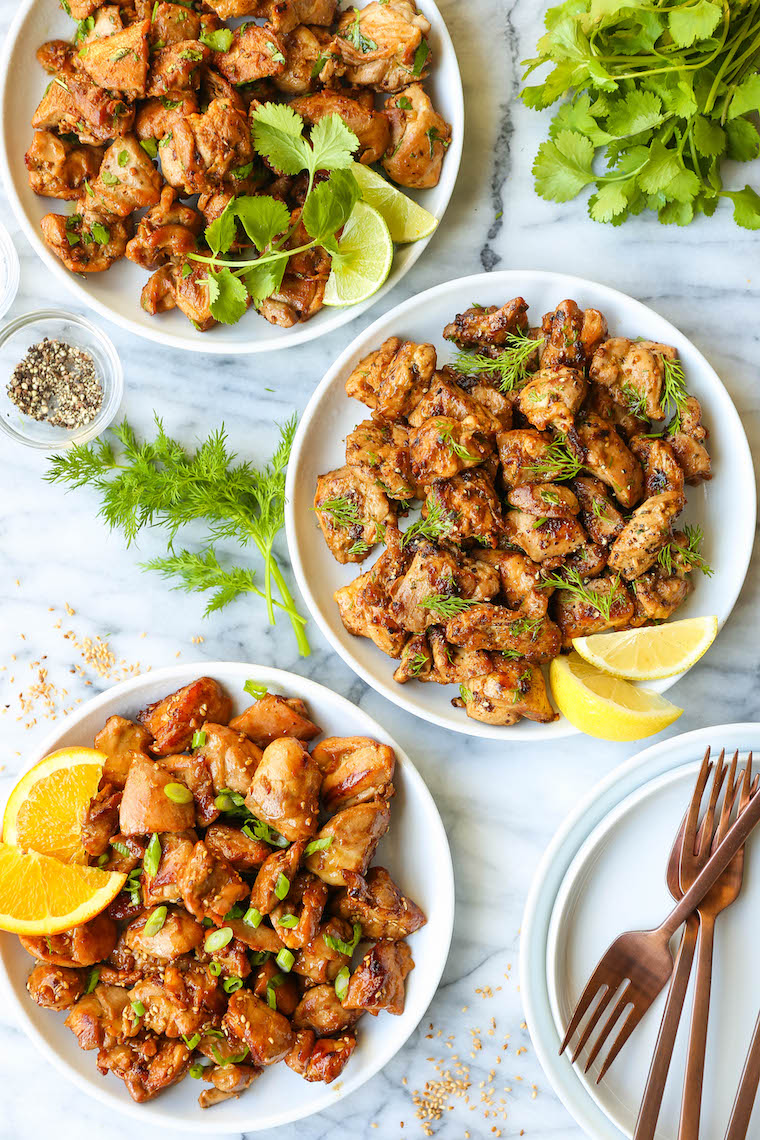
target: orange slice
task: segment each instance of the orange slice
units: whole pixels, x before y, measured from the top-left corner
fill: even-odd
[[[80,835],[82,819],[88,803],[97,790],[106,756],[92,748],[75,747],[55,751],[25,773],[10,795],[3,818],[3,842],[25,850],[30,850],[54,857],[66,863],[87,863],[87,855],[82,846]]]
[[[0,843],[0,929],[23,935],[35,936],[58,933],[88,921],[105,909],[120,891],[126,878],[125,874],[103,871],[97,868],[65,863],[33,851],[26,853],[6,843]]]

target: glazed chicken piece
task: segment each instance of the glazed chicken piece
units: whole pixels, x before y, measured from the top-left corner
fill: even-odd
[[[119,808],[121,800],[121,791],[105,783],[98,791],[85,808],[81,826],[81,844],[90,856],[97,857],[103,855],[108,849],[112,838],[119,830]]]
[[[579,513],[580,507],[577,497],[569,487],[563,484],[545,483],[521,484],[508,492],[507,500],[510,506],[518,510],[541,517],[557,519],[571,519]]]
[[[458,545],[467,539],[476,540],[484,546],[496,547],[499,538],[503,531],[503,523],[500,501],[488,476],[481,468],[475,468],[463,472],[450,480],[437,480],[431,486],[422,513],[426,518],[432,509],[438,509],[446,527],[445,538]]]
[[[99,147],[81,145],[76,142],[65,141],[49,131],[37,131],[25,158],[31,188],[37,195],[65,200],[76,199],[80,197],[86,182],[96,177],[104,151]]]
[[[356,1045],[356,1037],[350,1033],[345,1033],[335,1038],[324,1037],[316,1041],[314,1032],[310,1030],[299,1030],[296,1034],[296,1043],[285,1061],[291,1068],[309,1082],[322,1082],[328,1084],[335,1080],[343,1070]]]
[[[210,772],[215,793],[219,794],[226,788],[243,795],[247,793],[257,768],[262,758],[262,750],[243,733],[225,725],[216,724],[206,721],[201,734],[205,737],[197,746],[194,756],[202,758]]]
[[[336,114],[359,139],[359,147],[354,156],[355,160],[367,166],[379,161],[389,146],[390,131],[388,118],[384,112],[376,112],[372,106],[366,107],[360,101],[338,91],[323,90],[317,93],[294,99],[289,106],[302,117],[307,126],[312,126],[326,116]]]
[[[163,756],[182,752],[190,748],[193,736],[207,721],[223,725],[229,721],[232,706],[229,698],[216,681],[209,677],[201,677],[176,691],[162,700],[150,705],[139,714],[139,719],[154,738],[151,750],[155,756]]]
[[[349,375],[345,384],[345,390],[347,395],[360,401],[373,410],[377,408],[377,394],[386,369],[390,366],[401,346],[401,340],[396,337],[389,337],[380,347],[361,359]]]
[[[249,1087],[255,1078],[261,1074],[262,1070],[250,1065],[227,1063],[223,1066],[215,1065],[204,1070],[203,1079],[212,1083],[214,1087],[210,1089],[205,1089],[199,1094],[198,1101],[200,1108],[205,1109],[229,1099],[236,1098]]]
[[[509,430],[513,425],[515,399],[518,394],[514,391],[506,393],[501,390],[498,381],[484,374],[473,376],[462,376],[445,366],[441,373],[448,374],[450,371],[458,386],[474,399],[477,403],[487,409],[498,422],[498,431]]]
[[[202,29],[200,16],[191,9],[170,0],[161,0],[152,7],[149,35],[151,46],[154,50],[183,41],[197,39]]]
[[[83,994],[87,984],[87,972],[82,969],[75,969],[47,964],[40,964],[33,969],[27,980],[27,991],[36,1004],[43,1008],[58,1010],[70,1009]]]
[[[183,832],[195,827],[195,808],[192,798],[187,802],[178,803],[165,794],[164,789],[169,785],[181,786],[175,775],[167,770],[162,764],[136,756],[131,764],[126,780],[119,812],[119,830],[125,835],[149,835],[155,832]]]
[[[395,510],[384,491],[377,484],[373,468],[368,466],[347,465],[318,477],[314,501],[314,509],[326,542],[332,554],[340,564],[364,561],[370,548],[383,538],[385,527],[396,523]]]
[[[152,315],[178,308],[183,312],[199,331],[207,331],[215,325],[216,321],[211,312],[207,279],[207,267],[199,263],[187,261],[181,266],[173,264],[162,267],[154,273],[144,287],[141,294],[141,307]]]
[[[130,1002],[136,1002],[143,1006],[144,1012],[138,1018],[132,1009],[127,1011],[125,1017],[125,1028],[129,1026],[126,1036],[132,1037],[147,1031],[171,1038],[190,1037],[203,1028],[210,1014],[204,1009],[193,1009],[189,1002],[180,1000],[166,985],[154,979],[146,979],[137,983],[129,993]]]
[[[125,944],[138,960],[141,956],[150,959],[160,959],[162,964],[167,961],[172,961],[192,952],[200,947],[203,941],[205,932],[203,927],[181,907],[162,907],[144,911],[129,925],[124,935]],[[163,923],[155,933],[150,933],[145,929],[152,916],[157,915],[156,923],[165,908],[166,912]]]
[[[270,927],[262,924],[255,928],[247,924],[241,919],[227,919],[224,925],[233,930],[234,938],[250,949],[259,954],[264,953],[274,956],[283,948],[283,944],[275,931]]]
[[[606,609],[607,599],[612,598],[609,608],[609,617],[585,597],[564,589],[556,589],[552,599],[552,610],[554,618],[561,631],[563,648],[571,648],[573,638],[613,629],[623,628],[629,625],[634,613],[634,601],[630,592],[617,576],[604,575],[593,580],[588,586],[589,595],[603,598]]]
[[[674,558],[674,573],[669,574],[659,563],[630,584],[634,595],[635,612],[630,625],[637,627],[667,620],[674,614],[687,598],[693,587],[691,579],[687,576],[692,568],[688,564],[678,565],[678,560]],[[673,542],[675,546],[686,540],[679,531],[675,533]]]
[[[580,523],[573,517],[550,517],[546,515],[535,515],[522,510],[512,510],[505,516],[504,533],[507,541],[523,550],[533,562],[541,562],[562,559],[584,545],[588,539]]]
[[[352,924],[356,922],[360,923],[363,937],[372,939],[396,941],[403,939],[424,925],[427,920],[421,909],[400,891],[385,868],[372,866],[365,876],[347,876],[350,884],[336,895],[332,905],[334,912]]]
[[[117,926],[104,912],[90,921],[66,931],[51,935],[36,937],[20,935],[19,939],[25,950],[40,961],[48,964],[69,967],[89,966],[109,956],[116,944],[117,936]]]
[[[549,590],[542,588],[541,567],[521,552],[496,550],[477,552],[478,559],[487,563],[497,570],[500,580],[500,585],[507,607],[523,616],[531,618],[542,617],[547,613]]]
[[[237,171],[253,162],[254,157],[248,119],[228,98],[213,99],[205,112],[194,113],[175,123],[161,150],[162,173],[167,182],[187,195],[209,192],[219,187]]]
[[[405,645],[400,656],[399,664],[393,675],[394,680],[400,685],[412,680],[426,681],[434,679],[432,675],[434,664],[434,660],[426,632],[410,636]]]
[[[135,114],[134,132],[139,140],[162,140],[173,133],[173,126],[199,110],[198,93],[194,91],[176,92],[176,98],[170,99],[165,96],[141,100]],[[165,146],[161,145],[161,151]]]
[[[194,798],[196,820],[199,827],[206,827],[219,817],[220,811],[215,802],[216,794],[209,767],[196,752],[189,754],[182,754],[163,758],[162,762],[165,767],[178,778],[178,782],[187,786]]]
[[[93,200],[91,204],[99,210],[121,218],[126,217],[136,209],[153,206],[159,201],[162,182],[159,172],[134,135],[127,135],[118,139],[105,151],[97,178],[92,183],[90,188]]]
[[[454,704],[463,705],[469,718],[493,725],[512,725],[523,717],[541,723],[550,723],[558,718],[550,703],[543,674],[539,666],[532,665],[525,660],[502,660],[495,671],[468,681],[460,698],[455,699]]]
[[[261,839],[251,838],[240,829],[223,823],[213,823],[205,833],[204,842],[211,853],[227,860],[236,870],[246,873],[258,870],[271,853],[271,847]]]
[[[562,468],[558,464],[555,453],[552,449],[554,441],[550,433],[537,431],[532,429],[517,429],[503,432],[496,436],[503,481],[507,487],[515,487],[524,483],[551,483],[563,476]]]
[[[186,834],[164,833],[158,835],[161,853],[156,873],[152,875],[147,867],[143,867],[141,880],[144,907],[153,907],[166,902],[179,902],[181,898],[180,880],[183,869],[191,857],[197,836],[193,830]]]
[[[371,468],[383,491],[390,497],[404,500],[416,497],[417,490],[413,481],[410,465],[408,430],[403,424],[390,421],[376,414],[372,419],[363,421],[346,437],[346,465]]]
[[[583,464],[594,475],[604,483],[610,486],[621,504],[629,509],[642,499],[644,480],[641,465],[625,444],[612,425],[594,413],[586,413],[584,419],[578,426],[578,436],[583,454]]]
[[[319,813],[319,799],[322,775],[320,770],[300,741],[286,737],[274,741],[267,746],[250,784],[246,797],[246,806],[257,818],[262,819],[290,841],[310,838],[316,833]]]
[[[55,77],[48,87],[32,119],[32,126],[37,130],[57,131],[61,135],[76,135],[80,143],[96,145],[129,132],[134,116],[134,110],[124,104],[120,97],[112,95],[96,85],[84,73],[65,71]]]
[[[390,125],[390,133],[381,166],[396,184],[413,189],[428,189],[439,183],[444,156],[451,142],[452,132],[450,124],[435,110],[429,97],[419,83],[414,83],[387,99],[384,109],[385,122]]]
[[[389,799],[395,794],[393,779],[395,768],[395,754],[392,748],[367,737],[354,736],[350,737],[329,737],[317,744],[312,753],[312,761],[317,764],[322,774],[321,796],[326,810],[331,814],[366,800]]]
[[[541,353],[541,369],[553,369],[564,367],[583,370],[607,331],[606,321],[601,313],[593,309],[581,311],[574,300],[564,300],[555,311],[544,316],[541,331],[544,341]]]
[[[503,606],[484,603],[473,606],[449,619],[446,625],[446,638],[451,644],[470,649],[480,649],[503,652],[508,651],[534,663],[547,662],[558,655],[560,647],[559,631],[549,618],[528,618],[515,615]]]
[[[660,550],[671,540],[674,520],[684,507],[685,501],[682,492],[666,491],[646,499],[634,512],[610,549],[608,565],[630,582],[651,568]]]
[[[629,443],[630,450],[638,458],[644,469],[644,492],[648,498],[668,490],[683,495],[684,487],[684,475],[671,444],[665,439],[659,439],[643,435],[633,436]]]
[[[457,559],[453,553],[424,540],[416,544],[412,560],[405,574],[394,583],[390,591],[390,612],[402,628],[412,633],[423,634],[428,626],[436,622],[434,610],[425,604],[426,599],[438,598],[442,595],[456,595],[458,591],[457,573],[458,569]]]
[[[84,995],[72,1006],[64,1024],[74,1033],[81,1049],[86,1050],[108,1048],[124,1039],[122,1021],[125,1009],[129,1008],[130,998],[129,991],[117,986],[98,984],[91,993]]]
[[[237,1039],[249,1049],[251,1063],[265,1067],[283,1060],[292,1047],[294,1040],[292,1028],[287,1018],[276,1010],[270,1009],[266,1001],[262,1001],[249,991],[240,990],[230,996],[227,1010],[222,1022],[222,1027],[233,1039]]]
[[[585,407],[586,412],[593,412],[613,425],[626,443],[635,436],[649,431],[651,422],[643,415],[639,414],[641,407],[640,402],[632,402],[630,406],[616,403],[609,389],[591,380],[588,386],[588,394]]]
[[[254,744],[263,749],[275,739],[284,736],[307,742],[320,733],[320,729],[310,718],[306,706],[300,698],[286,698],[278,695],[266,693],[262,698],[256,701],[241,714],[230,721],[229,728],[245,734]]]
[[[230,47],[227,51],[215,53],[214,64],[221,74],[233,84],[249,83],[262,78],[282,75],[286,68],[283,41],[272,28],[266,25],[262,26],[249,23],[243,25],[234,32]]]
[[[564,566],[568,569],[576,572],[584,579],[597,577],[603,573],[608,563],[608,551],[606,547],[591,542],[587,542],[580,547],[565,559]]]
[[[390,809],[386,800],[375,800],[356,804],[338,811],[319,832],[317,838],[333,840],[326,848],[315,851],[304,860],[306,867],[326,883],[333,886],[347,885],[346,872],[356,872],[363,875],[367,870],[380,840],[387,830],[390,822]]]
[[[397,338],[388,338],[380,348],[361,360],[348,377],[345,387],[347,395],[358,399],[390,420],[408,416],[418,404],[429,388],[434,376],[436,364],[436,353],[433,345],[402,341]]]
[[[340,944],[351,944],[353,933],[351,926],[338,916],[329,917],[321,926],[317,934],[297,955],[292,969],[294,973],[309,980],[313,984],[333,982],[341,969],[350,964],[351,955],[341,951]]]
[[[127,258],[146,269],[154,270],[164,265],[178,262],[183,263],[188,253],[196,251],[199,237],[204,226],[204,219],[197,210],[178,201],[176,191],[171,187],[164,185],[159,202],[144,214],[138,223],[135,236],[127,245],[126,254]]]
[[[327,885],[307,871],[298,871],[292,880],[286,898],[278,903],[271,911],[272,922],[282,942],[291,949],[300,949],[310,944],[318,934],[329,891]],[[298,919],[297,926],[283,925],[282,919],[289,920],[294,917]]]
[[[415,966],[408,945],[403,941],[390,941],[380,940],[367,953],[351,976],[344,1004],[344,1008],[363,1010],[375,1016],[383,1010],[394,1015],[403,1014],[405,999],[405,979]]]
[[[282,900],[281,896],[287,898],[291,884],[296,875],[299,863],[306,845],[305,840],[298,840],[285,849],[272,852],[261,866],[251,892],[250,905],[263,914],[270,914]]]
[[[165,1089],[183,1079],[187,1072],[192,1053],[183,1042],[158,1038],[143,1041],[136,1039],[129,1043],[121,1043],[101,1049],[98,1058],[98,1069],[101,1073],[112,1072],[123,1080],[132,1098],[138,1103],[152,1099]]]
[[[371,569],[335,592],[334,597],[342,623],[348,632],[356,636],[369,637],[381,651],[394,658],[399,657],[403,649],[407,635],[393,615],[385,570],[388,552],[384,551]]]
[[[301,999],[293,1015],[292,1024],[295,1030],[311,1029],[320,1037],[343,1031],[352,1027],[361,1015],[361,1011],[345,1009],[337,995],[333,985],[324,984],[310,988]]]
[[[418,428],[431,418],[442,417],[459,421],[475,421],[484,434],[493,435],[500,430],[501,424],[484,403],[480,402],[457,383],[455,374],[448,371],[435,372],[429,389],[408,417],[410,427]]]
[[[212,51],[198,40],[186,39],[158,49],[152,55],[149,75],[147,81],[145,94],[152,98],[164,98],[172,101],[181,100],[185,94],[197,92],[200,84],[203,65],[209,62]]]
[[[149,53],[148,35],[151,20],[140,20],[113,34],[91,39],[78,51],[77,66],[84,70],[98,87],[120,94],[127,100],[132,101],[145,95]]]
[[[553,369],[541,368],[520,391],[517,403],[520,411],[531,424],[540,431],[551,429],[566,435],[572,432],[574,425],[574,418],[585,397],[587,385],[582,373],[572,368],[558,366]]]
[[[295,27],[285,35],[281,36],[286,63],[286,68],[282,74],[274,77],[274,84],[278,91],[291,96],[304,96],[314,91],[317,84],[328,83],[335,66],[330,49],[332,38],[329,32],[322,28],[315,26],[310,27],[302,24]]]
[[[580,504],[580,519],[593,542],[602,546],[608,546],[620,533],[624,524],[623,517],[610,500],[604,483],[591,476],[576,476],[571,485]]]
[[[102,778],[102,782],[110,784],[116,787],[123,788],[130,765],[136,753],[148,760],[147,751],[152,740],[151,734],[142,726],[120,716],[111,716],[94,738],[93,747],[106,755]]]
[[[527,330],[527,319],[528,303],[521,297],[516,297],[500,307],[494,306],[475,306],[456,316],[453,322],[445,326],[443,333],[445,339],[455,342],[459,347],[467,349],[492,349],[505,346],[510,336]]]
[[[673,347],[655,342],[643,340],[634,341],[623,337],[608,339],[596,349],[589,370],[589,378],[608,389],[616,403],[626,407],[641,408],[649,419],[660,421],[665,418],[665,410],[662,405],[662,399],[665,369],[664,361],[675,361],[678,354]]]
[[[110,215],[99,214],[89,206],[89,200],[80,199],[78,212],[68,217],[52,213],[44,216],[39,223],[45,243],[70,271],[80,273],[104,272],[124,256],[128,241],[132,234],[131,219],[121,220]]]
[[[670,444],[684,473],[686,482],[692,485],[698,485],[701,481],[711,479],[711,460],[704,443],[710,435],[702,423],[702,411],[698,400],[693,397],[687,397],[681,410],[680,421],[680,429],[670,434]]]
[[[430,30],[429,21],[418,12],[412,0],[391,0],[384,5],[376,0],[373,0],[360,10],[348,9],[340,16],[335,47],[340,54],[347,82],[356,86],[367,86],[378,92],[398,92],[408,84],[410,75],[423,80],[427,77],[430,58],[429,48],[421,63],[417,53]]]
[[[208,917],[219,926],[223,922],[224,917],[234,904],[248,897],[249,889],[231,865],[221,856],[210,851],[202,840],[194,845],[192,854],[182,870],[180,880],[183,905],[200,921]]]
[[[289,32],[299,24],[312,24],[328,26],[333,23],[337,6],[337,0],[213,0],[206,6],[217,14],[223,20],[240,17],[252,16],[270,21],[277,31],[283,33]]]
[[[413,429],[409,436],[409,454],[412,476],[415,483],[424,488],[437,479],[451,478],[469,468],[480,465],[489,454],[493,454],[492,437],[484,433],[478,421],[474,416],[459,420],[443,416],[437,416],[423,422],[420,426]]]
[[[457,647],[447,641],[444,626],[431,626],[426,633],[434,666],[427,680],[441,684],[457,684],[469,682],[470,678],[481,675],[492,668],[491,654],[483,650]]]

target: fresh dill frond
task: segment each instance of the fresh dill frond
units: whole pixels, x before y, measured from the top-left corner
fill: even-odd
[[[621,388],[622,394],[625,399],[627,408],[630,413],[639,419],[644,420],[648,420],[645,394],[639,391],[631,383],[624,383]]]
[[[453,429],[447,424],[438,424],[439,440],[444,446],[448,446],[452,453],[458,458],[464,462],[469,462],[476,463],[480,462],[480,457],[469,452],[466,447],[453,438]]]
[[[439,500],[428,497],[426,503],[427,515],[418,519],[404,532],[402,540],[402,547],[407,545],[415,538],[425,538],[431,541],[436,541],[449,534],[456,520],[456,512],[446,512]]]
[[[601,520],[609,520],[608,505],[603,499],[597,497],[593,499],[592,508],[592,514],[597,518]]]
[[[342,496],[320,502],[317,509],[322,512],[330,515],[336,524],[342,527],[346,527],[363,524],[357,505],[345,496]]]
[[[215,591],[205,608],[204,617],[228,605],[243,593],[251,592],[265,600],[266,596],[255,582],[255,571],[248,568],[238,567],[225,568],[221,566],[213,548],[199,553],[183,550],[139,564],[141,569],[154,571],[169,579],[178,578],[179,582],[171,588],[194,592]]]
[[[533,339],[520,330],[507,335],[504,347],[495,357],[464,351],[458,352],[452,363],[454,370],[465,376],[487,375],[497,379],[502,392],[509,392],[522,385],[528,376],[527,367],[531,358],[543,343],[543,338]]]
[[[707,576],[712,576],[714,571],[701,554],[701,547],[704,540],[704,533],[701,527],[687,525],[683,531],[687,540],[686,546],[682,546],[674,542],[669,543],[658,552],[658,562],[669,576],[674,572],[674,558],[683,560],[694,569],[698,570]]]
[[[584,582],[579,572],[574,569],[566,569],[563,576],[557,575],[547,575],[542,582],[542,587],[553,587],[560,590],[564,590],[573,594],[599,613],[605,620],[609,622],[613,604],[620,595],[620,579],[619,575],[612,579],[603,579],[610,582],[610,588],[608,593],[601,593],[593,588],[593,581]]]
[[[351,556],[362,554],[366,554],[370,549],[370,545],[361,539],[354,542],[348,549],[347,554]]]
[[[542,478],[557,481],[569,480],[576,477],[584,467],[571,452],[567,444],[566,436],[562,433],[558,433],[542,458],[533,464],[527,465],[525,469],[537,479]]]
[[[429,610],[441,618],[449,619],[463,612],[478,603],[474,601],[447,594],[432,594],[423,598],[420,603],[423,608]]]
[[[681,430],[681,418],[688,395],[685,375],[682,364],[679,360],[670,359],[660,354],[663,367],[663,386],[661,398],[662,406],[668,415],[672,410],[673,416],[667,430],[671,435]]]
[[[544,618],[540,617],[531,618],[527,617],[520,617],[511,622],[509,627],[509,631],[512,636],[530,635],[534,641],[542,626]],[[518,653],[517,656],[522,656]]]
[[[552,505],[558,505],[560,500],[557,492],[544,488],[539,488],[539,494],[542,500]]]
[[[419,652],[414,655],[408,665],[409,672],[411,676],[416,677],[419,675],[429,662],[429,658],[425,653]]]

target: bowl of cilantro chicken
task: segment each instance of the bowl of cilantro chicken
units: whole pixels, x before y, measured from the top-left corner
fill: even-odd
[[[348,322],[399,281],[423,251],[446,209],[459,169],[463,131],[462,88],[454,48],[433,0],[373,0],[341,11],[336,0],[216,0],[202,5],[200,0],[139,0],[117,7],[95,0],[24,0],[11,27],[0,68],[0,163],[11,204],[28,239],[51,272],[95,310],[141,336],[175,347],[223,353],[248,353],[278,349],[313,339]]]
[[[504,741],[563,737],[580,728],[608,739],[633,739],[665,728],[682,711],[659,696],[704,652],[733,607],[746,573],[754,534],[754,481],[751,457],[737,411],[716,373],[689,339],[648,307],[604,285],[545,271],[503,271],[445,283],[398,306],[359,336],[329,371],[307,406],[295,439],[286,484],[286,525],[291,559],[306,605],[335,649],[358,674],[384,696],[426,720],[463,733]],[[587,664],[610,652],[610,636],[632,647],[621,667],[609,668],[615,690],[590,695],[616,723],[584,720],[567,698],[567,670],[596,686]],[[668,618],[683,631],[713,630],[692,652],[662,664]],[[632,660],[642,645],[661,656],[657,663]],[[647,691],[628,682],[645,679]]]

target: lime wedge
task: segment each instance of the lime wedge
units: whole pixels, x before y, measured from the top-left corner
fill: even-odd
[[[368,166],[355,162],[352,171],[361,189],[363,200],[378,211],[387,223],[393,241],[400,244],[414,242],[430,235],[437,228],[438,221],[434,216]]]
[[[344,227],[338,246],[338,253],[333,256],[331,272],[325,288],[324,304],[330,306],[344,306],[356,304],[373,295],[385,282],[392,266],[394,249],[389,229],[379,212],[359,200]]]

